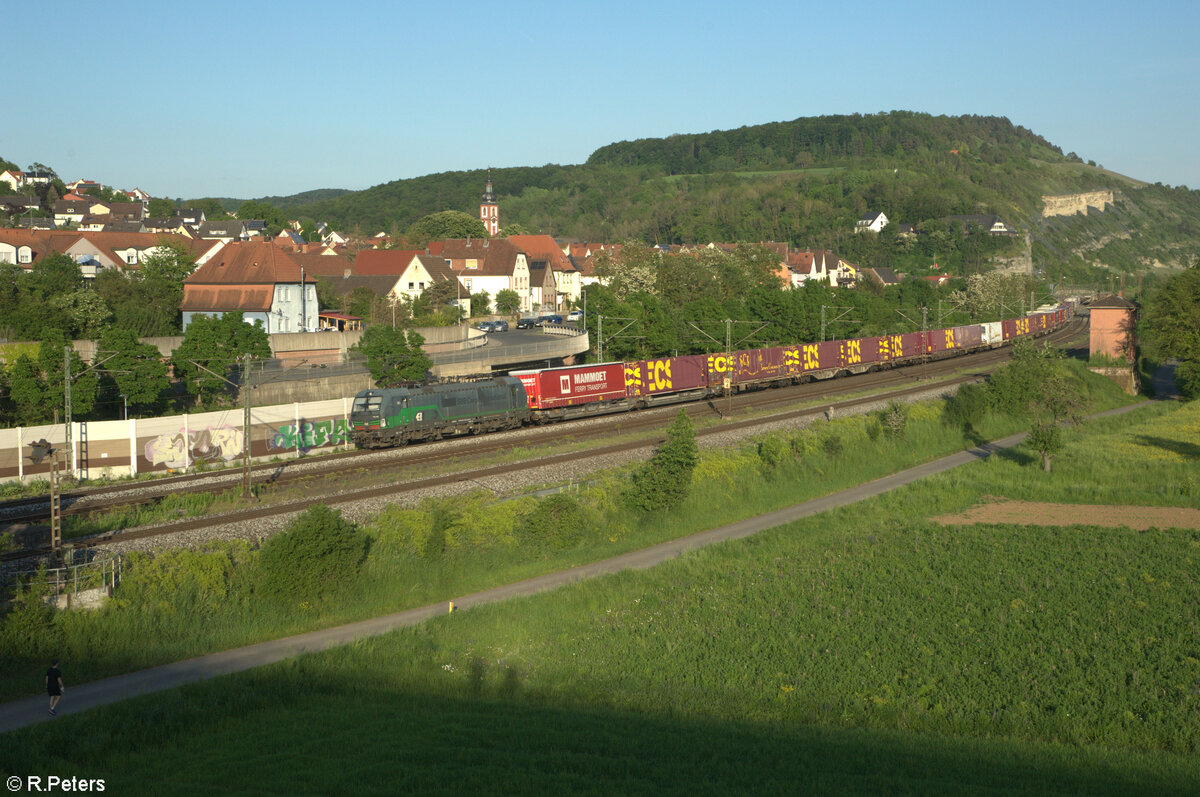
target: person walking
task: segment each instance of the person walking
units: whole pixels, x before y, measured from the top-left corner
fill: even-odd
[[[62,695],[65,691],[59,666],[59,660],[55,659],[52,663],[51,667],[47,670],[45,680],[46,688],[49,699],[49,714],[56,717],[56,707]]]

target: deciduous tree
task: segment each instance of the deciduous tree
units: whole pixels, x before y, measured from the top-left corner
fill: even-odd
[[[238,382],[238,364],[245,355],[254,360],[271,358],[269,339],[260,322],[246,323],[241,312],[232,312],[217,318],[202,315],[194,317],[185,332],[183,343],[171,354],[176,376],[185,379],[188,394],[194,397],[198,406],[207,406],[217,403],[218,397],[230,390],[228,383],[207,371],[212,372],[232,381]]]
[[[1149,301],[1142,325],[1142,335],[1152,352],[1163,359],[1174,358],[1181,362],[1176,371],[1176,383],[1182,393],[1193,398],[1200,397],[1200,264],[1194,264],[1189,268],[1174,276]]]
[[[156,346],[140,343],[134,333],[126,329],[110,328],[103,333],[99,340],[98,361],[103,362],[100,367],[117,395],[125,395],[129,404],[138,407],[150,407],[156,403],[169,387],[168,370]]]
[[[413,224],[404,237],[410,246],[423,247],[430,241],[451,238],[488,238],[488,233],[481,220],[461,211],[443,211],[425,216]]]
[[[495,304],[496,312],[503,315],[514,315],[519,311],[521,300],[519,295],[516,291],[509,289],[500,289],[495,296]]]
[[[378,387],[395,387],[410,382],[418,382],[423,380],[432,363],[421,347],[424,342],[423,337],[413,331],[376,324],[366,329],[356,348],[366,356],[368,367]]]

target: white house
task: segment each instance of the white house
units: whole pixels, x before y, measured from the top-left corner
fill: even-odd
[[[529,261],[527,255],[507,239],[449,239],[430,245],[430,252],[443,258],[457,276],[465,291],[473,294],[485,292],[489,295],[489,307],[493,307],[496,295],[500,290],[513,290],[520,298],[520,310],[527,313],[533,311],[533,298],[531,293]]]
[[[888,220],[885,214],[881,212],[868,212],[861,217],[856,223],[855,232],[871,231],[872,232],[879,232],[888,224]]]
[[[181,306],[184,330],[197,315],[219,316],[229,312],[241,311],[247,323],[260,322],[269,334],[317,330],[318,305],[315,279],[302,273],[301,268],[281,247],[265,242],[236,242],[225,244],[217,255],[195,271],[184,283],[184,292]]]

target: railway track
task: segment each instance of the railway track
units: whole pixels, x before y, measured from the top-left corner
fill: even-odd
[[[843,378],[739,394],[735,396],[598,417],[593,424],[557,424],[517,433],[503,433],[379,452],[352,451],[254,467],[257,488],[276,489],[304,484],[307,497],[282,505],[249,507],[224,516],[213,516],[71,540],[72,544],[83,547],[184,531],[297,511],[318,503],[339,504],[386,495],[395,496],[457,482],[550,465],[579,458],[580,452],[541,456],[529,462],[468,469],[431,477],[405,478],[404,472],[444,469],[463,459],[477,460],[508,451],[516,445],[526,448],[613,438],[615,425],[623,436],[663,427],[664,410],[670,415],[681,405],[696,419],[724,413],[726,404],[734,415],[754,412],[756,416],[697,431],[698,437],[773,423],[791,418],[821,415],[830,405],[838,412],[860,405],[978,380],[982,373],[1009,358],[1006,348]],[[241,485],[241,469],[167,477],[152,482],[102,486],[63,494],[64,515],[100,512],[131,505],[153,503],[170,494],[223,491]],[[49,519],[47,496],[0,504],[0,514],[16,504],[18,508],[0,516],[0,522],[34,522]],[[380,486],[345,490],[346,473],[368,469],[372,478],[405,479]],[[887,387],[888,394],[823,402],[819,408],[774,410],[817,398],[828,398]],[[587,449],[589,455],[616,453],[657,444],[658,440],[640,440]],[[1043,339],[1061,346],[1071,340],[1083,326],[1074,321]],[[48,549],[34,545],[23,551],[5,552],[3,559],[45,555]],[[966,367],[981,373],[928,382]],[[20,502],[30,507],[23,521],[12,520],[20,511]],[[334,484],[320,485],[332,475]]]

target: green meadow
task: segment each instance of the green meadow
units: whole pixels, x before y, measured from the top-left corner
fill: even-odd
[[[964,448],[963,432],[944,422],[942,400],[909,406],[902,438],[886,435],[877,415],[838,418],[793,432],[768,435],[747,447],[705,451],[693,476],[692,496],[674,510],[646,515],[631,509],[620,497],[628,481],[626,471],[604,472],[554,502],[527,497],[500,503],[484,492],[425,502],[416,508],[389,507],[363,526],[369,544],[361,568],[345,588],[333,594],[307,595],[290,602],[263,599],[258,550],[242,542],[219,543],[205,548],[126,557],[122,581],[113,598],[100,612],[52,612],[28,601],[0,621],[0,699],[13,699],[34,692],[46,658],[56,656],[72,661],[75,682],[92,680],[207,653],[395,612],[599,560],[826,495]],[[1129,401],[1109,381],[1097,378],[1086,385],[1097,410]],[[1015,420],[990,414],[974,431],[972,439],[1001,437],[1022,428]]]
[[[161,782],[182,793],[532,793],[984,793],[1195,794],[1200,778],[1200,530],[994,525],[944,526],[931,519],[997,496],[1047,502],[1196,506],[1200,495],[1200,403],[1147,406],[1073,430],[1048,474],[1034,452],[1018,448],[855,505],[684,556],[647,571],[621,573],[528,598],[473,609],[345,647],[106,708],[6,735],[0,758],[4,774],[48,771],[106,779],[109,792],[152,791]],[[461,586],[456,570],[499,583],[627,542],[679,536],[667,517],[632,519],[593,496],[578,496],[586,520],[610,523],[603,534],[556,540],[536,550],[503,517],[533,510],[493,507],[491,527],[434,507],[417,514],[385,513],[366,529],[373,542],[359,578],[339,599],[368,601],[390,577],[418,602]],[[935,408],[912,410],[904,441],[887,440],[864,419],[845,419],[740,450],[707,453],[695,477],[699,485],[680,510],[696,530],[743,516],[731,506],[761,510],[802,500],[814,482],[871,479],[870,463],[940,433]],[[312,611],[331,618],[344,609],[314,600]],[[541,563],[519,565],[521,551]],[[495,579],[479,575],[491,560]]]

